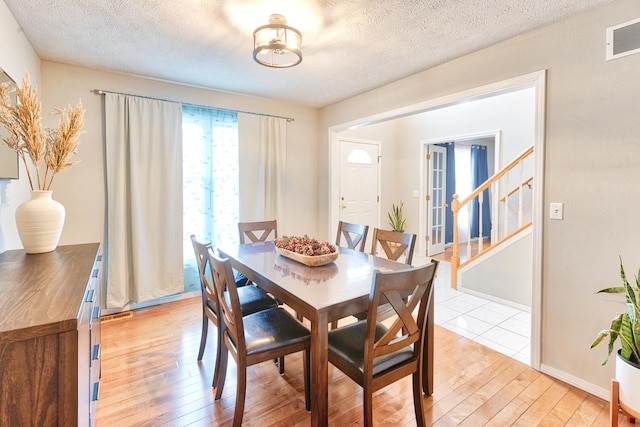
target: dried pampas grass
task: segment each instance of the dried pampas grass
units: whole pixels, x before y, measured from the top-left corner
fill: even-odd
[[[12,89],[10,83],[3,83],[0,87],[0,123],[8,130],[9,134],[3,141],[6,145],[15,150],[24,163],[31,189],[50,190],[54,176],[59,172],[77,163],[69,160],[75,154],[80,143],[79,138],[83,124],[84,112],[80,100],[74,109],[70,106],[66,109],[57,109],[55,113],[59,115],[58,129],[43,129],[41,121],[41,105],[38,99],[37,88],[31,86],[30,76],[27,71],[22,86]],[[31,173],[26,160],[27,155],[30,159],[36,173],[36,186],[34,186]],[[11,105],[11,100],[9,95],[14,89],[18,98],[16,105]],[[40,172],[44,163],[44,173]]]

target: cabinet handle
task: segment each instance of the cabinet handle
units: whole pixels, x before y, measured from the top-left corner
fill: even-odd
[[[100,308],[99,306],[95,306],[93,309],[92,319],[98,319],[100,316]]]
[[[92,278],[97,278],[99,274],[99,268],[96,268],[92,270]]]
[[[101,348],[101,344],[95,344],[93,348],[92,360],[99,360]]]
[[[87,293],[86,297],[85,298],[85,302],[93,302],[95,292],[94,289],[90,289]]]
[[[93,384],[93,389],[92,402],[94,402],[98,400],[99,399],[100,383],[99,381]]]
[[[99,254],[96,259],[98,262],[102,261],[102,254]]]

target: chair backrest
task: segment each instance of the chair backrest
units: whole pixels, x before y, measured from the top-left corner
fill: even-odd
[[[208,252],[209,257],[211,272],[218,301],[219,315],[222,320],[222,326],[220,332],[223,340],[227,343],[227,347],[237,362],[238,355],[246,355],[246,347],[244,335],[244,327],[242,317],[242,312],[239,299],[237,287],[235,283],[232,267],[229,259],[220,258],[211,248]]]
[[[217,316],[216,310],[218,305],[218,301],[216,293],[214,289],[210,272],[207,268],[209,263],[209,256],[208,252],[211,248],[211,244],[200,241],[192,233],[191,238],[199,274],[203,304],[206,305],[208,301],[212,301],[214,313]]]
[[[371,250],[371,255],[376,255],[378,243],[382,247],[387,257],[392,260],[397,261],[406,250],[405,259],[405,263],[411,265],[416,238],[416,234],[404,233],[374,228]]]
[[[348,248],[358,250],[364,253],[369,226],[365,225],[356,224],[339,221],[336,239],[336,245],[340,246],[341,237],[344,236]]]
[[[270,220],[272,221],[249,222],[238,222],[239,238],[241,244],[245,244],[245,236],[252,242],[256,242],[265,241],[273,232],[273,239],[278,238],[277,229],[277,220]]]
[[[372,287],[370,292],[365,340],[364,365],[364,371],[365,377],[373,375],[373,358],[383,356],[413,345],[413,357],[406,362],[416,362],[421,363],[421,355],[425,334],[427,311],[433,296],[433,281],[437,267],[439,261],[433,260],[431,264],[399,271],[375,272],[372,281]],[[376,339],[377,321],[377,307],[387,301],[394,312],[395,319],[384,335]],[[418,306],[417,318],[411,315]]]

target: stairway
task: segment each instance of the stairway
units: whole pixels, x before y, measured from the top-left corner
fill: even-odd
[[[533,172],[533,155],[534,149],[532,145],[515,158],[508,164],[482,184],[468,196],[461,200],[455,194],[451,205],[453,214],[453,238],[451,262],[451,287],[457,289],[459,282],[459,273],[495,256],[527,236],[531,236],[532,222],[533,192],[534,179]],[[479,208],[479,235],[476,241],[459,242],[459,234],[458,214],[465,208],[469,214],[475,202]],[[491,230],[482,230],[482,203],[490,203],[492,215],[491,222]],[[488,190],[490,200],[484,200],[486,192]],[[467,224],[467,228],[471,229],[471,224]],[[470,213],[467,218],[471,217]]]

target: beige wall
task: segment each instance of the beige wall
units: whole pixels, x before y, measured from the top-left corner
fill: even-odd
[[[25,71],[29,71],[33,82],[40,83],[40,60],[3,0],[0,3],[0,67],[4,69],[15,81],[20,82],[24,75]]]
[[[80,98],[86,110],[84,131],[79,150],[75,157],[80,163],[56,176],[53,187],[54,198],[65,206],[67,216],[60,243],[61,245],[93,241],[102,241],[105,205],[104,200],[102,116],[102,97],[91,92],[96,89],[128,93],[214,107],[278,115],[295,118],[287,127],[287,158],[286,203],[293,208],[287,212],[279,228],[281,233],[315,233],[318,213],[318,201],[316,196],[317,174],[316,149],[317,110],[276,101],[185,86],[131,76],[94,70],[54,62],[42,61],[42,71],[41,98],[44,112],[76,103]],[[252,197],[256,187],[253,182],[241,190],[241,197]],[[15,238],[6,242],[6,249],[21,248],[20,240]],[[28,191],[24,191],[21,200],[11,201],[12,205],[17,205],[28,198]],[[52,126],[56,124],[54,117],[45,117],[45,125]],[[2,227],[13,229],[16,225],[12,221]]]
[[[30,73],[33,83],[40,84],[40,60],[3,1],[0,1],[0,67],[17,82],[21,82],[26,70]],[[29,197],[29,186],[27,180],[16,180],[0,179],[0,253],[7,249],[15,248],[16,242],[20,245],[15,223],[15,208]],[[20,165],[20,176],[24,176],[25,172],[22,165]]]
[[[322,112],[320,127],[323,139],[320,194],[326,198],[328,193],[329,158],[326,128],[340,124],[541,70],[547,69],[547,91],[546,153],[544,203],[564,202],[566,218],[562,221],[544,220],[541,358],[542,369],[587,389],[595,388],[604,393],[613,374],[614,361],[605,367],[600,367],[606,348],[588,349],[597,331],[607,326],[614,313],[622,308],[618,298],[607,298],[593,293],[603,287],[618,284],[618,255],[622,256],[630,272],[637,271],[640,263],[640,228],[637,221],[640,208],[640,103],[639,54],[607,62],[605,58],[605,28],[640,17],[640,4],[635,0],[617,0],[607,5],[450,62],[326,108]]]

